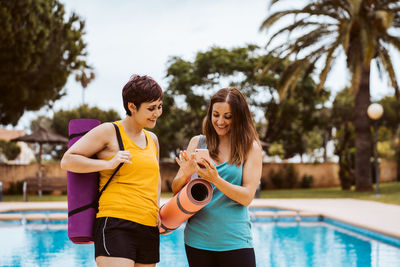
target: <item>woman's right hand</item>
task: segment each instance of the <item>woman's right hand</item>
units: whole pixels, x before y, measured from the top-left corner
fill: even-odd
[[[107,169],[115,169],[121,163],[125,163],[132,164],[132,162],[130,161],[132,157],[129,151],[127,150],[123,150],[125,151],[118,151],[116,155],[111,159],[108,161],[107,162],[108,164]]]
[[[180,167],[181,172],[182,170],[183,176],[187,178],[186,183],[187,183],[192,175],[196,172],[197,168],[197,164],[195,160],[194,154],[191,154],[190,157],[186,151],[181,151],[180,154],[180,158],[176,157],[176,161]]]

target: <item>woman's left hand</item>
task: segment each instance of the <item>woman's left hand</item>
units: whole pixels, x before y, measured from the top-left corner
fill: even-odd
[[[215,166],[207,160],[203,158],[202,158],[200,162],[205,168],[201,168],[198,164],[197,167],[197,172],[200,177],[214,184],[218,179],[219,177],[218,172]]]

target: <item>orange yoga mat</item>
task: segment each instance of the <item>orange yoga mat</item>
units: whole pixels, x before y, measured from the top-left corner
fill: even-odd
[[[168,234],[177,228],[184,222],[192,216],[203,207],[211,201],[213,189],[212,186],[209,182],[201,178],[197,178],[192,180],[188,183],[171,199],[160,208],[160,215],[161,223],[159,229],[161,234]]]

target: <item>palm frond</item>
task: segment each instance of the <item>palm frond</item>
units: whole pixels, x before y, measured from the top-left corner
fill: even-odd
[[[344,17],[340,15],[344,15],[351,16],[351,6],[349,5],[338,5],[334,3],[336,1],[319,1],[315,2],[312,2],[308,5],[303,8],[303,11],[314,15],[321,15],[330,17],[334,19],[339,20],[343,18]],[[315,12],[318,12],[318,14],[315,14]],[[345,12],[340,12],[340,11],[344,11]]]
[[[325,40],[326,36],[328,36],[332,34],[332,32],[328,30],[321,27],[314,30],[310,32],[306,33],[301,37],[295,40],[294,44],[289,44],[287,48],[290,54],[297,53],[311,46],[316,46],[320,41],[321,40]]]
[[[270,8],[277,3],[283,1],[281,0],[271,0],[269,5],[269,9]]]
[[[349,1],[343,0],[331,0],[333,1],[327,1],[332,3],[331,4],[334,6],[337,6],[341,8],[347,12],[349,15],[351,11],[350,8],[350,6],[348,2]]]
[[[303,76],[303,79],[306,78],[305,73],[309,72],[313,69],[315,64],[320,58],[322,54],[326,53],[326,47],[320,47],[319,49],[315,50],[307,56],[300,60],[295,61],[288,65],[283,72],[280,78],[279,83],[278,91],[281,99],[286,95],[288,91],[290,91],[294,89],[301,76]]]
[[[338,36],[342,36],[342,44],[344,51],[347,51],[349,47],[350,41],[350,31],[351,27],[350,23],[342,23],[339,28]]]
[[[381,35],[381,40],[382,40],[387,43],[393,46],[396,50],[400,51],[400,37],[395,36],[388,34],[383,34],[385,35]]]
[[[271,71],[275,71],[280,64],[283,60],[277,57],[273,59],[269,60],[268,63],[263,66],[261,64],[256,66],[256,69],[262,68],[261,71],[261,75],[259,77],[261,78],[266,74]]]
[[[400,0],[314,0],[307,3],[303,8],[278,11],[269,16],[261,25],[260,30],[269,29],[273,25],[277,25],[283,17],[294,16],[294,23],[281,27],[271,35],[266,47],[267,49],[280,37],[289,34],[288,39],[272,49],[270,53],[280,57],[282,61],[296,60],[287,65],[282,74],[279,85],[280,96],[284,95],[291,90],[301,75],[309,75],[314,70],[317,63],[321,60],[324,65],[319,73],[319,80],[318,89],[322,88],[337,57],[337,51],[343,47],[347,58],[347,66],[351,74],[351,92],[356,93],[360,84],[364,69],[368,68],[372,59],[378,56],[377,61],[381,72],[387,72],[391,80],[392,85],[398,89],[397,81],[395,76],[393,63],[386,48],[390,45],[400,52],[400,37],[395,33],[389,34],[388,29],[400,29]],[[262,72],[277,68],[277,62],[273,62],[259,68]],[[271,6],[284,2],[279,0],[271,0]],[[303,34],[298,37],[298,33]]]
[[[289,65],[287,69],[283,72],[281,77],[278,91],[280,99],[283,99],[292,83],[297,81],[300,74],[303,69],[306,62],[305,60],[298,60]]]
[[[308,16],[326,16],[332,18],[336,20],[339,20],[338,13],[325,11],[323,10],[316,10],[312,8],[305,8],[301,10],[292,10],[278,11],[270,15],[267,19],[263,21],[260,27],[260,30],[265,30],[282,18],[288,15],[293,15],[304,14]]]
[[[273,39],[274,40],[277,36],[278,36],[286,32],[290,33],[295,30],[299,30],[299,29],[311,26],[315,26],[317,25],[321,27],[325,27],[334,26],[337,24],[328,23],[310,22],[309,22],[302,20],[298,20],[300,21],[297,21],[293,24],[287,26],[281,29],[272,35],[266,46],[267,48]]]
[[[387,7],[386,7],[379,8],[379,11],[392,12],[393,12],[393,14],[394,18],[398,17],[400,14],[399,15],[400,9],[400,7],[394,8]]]
[[[305,70],[304,70],[302,79],[305,80],[310,75],[314,72],[316,63],[320,58],[315,57],[314,59],[310,60],[310,62]]]
[[[276,22],[285,16],[290,14],[294,14],[292,13],[296,11],[294,10],[288,10],[284,11],[279,11],[272,14],[265,20],[262,23],[260,27],[260,30],[264,30],[267,29]]]
[[[382,64],[389,77],[391,84],[394,89],[398,91],[399,89],[394,69],[391,58],[388,51],[383,47],[385,46],[380,46],[380,48],[378,51],[378,59]]]
[[[378,72],[377,71],[379,79],[382,80],[383,80],[383,76],[385,68],[384,67],[380,59],[379,60],[379,55],[378,53],[378,58],[376,60],[376,65]]]
[[[376,7],[377,9],[386,8],[390,8],[396,6],[398,6],[400,4],[398,0],[379,0],[378,2],[377,0]]]
[[[338,49],[338,45],[340,45],[341,41],[339,38],[334,44],[332,44],[331,48],[327,51],[326,56],[324,67],[320,73],[319,78],[319,83],[317,87],[317,91],[320,91],[323,87],[326,81],[326,79],[333,63],[335,61],[334,52]]]

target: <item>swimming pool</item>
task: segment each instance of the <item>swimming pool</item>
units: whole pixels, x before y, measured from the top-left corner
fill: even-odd
[[[400,266],[400,247],[390,245],[329,223],[323,222],[261,222],[255,221],[252,228],[254,239],[257,267],[292,266],[360,266],[364,267],[373,266]],[[0,225],[0,266],[95,266],[93,245],[75,245],[67,239],[67,224],[41,223],[29,223],[25,225],[7,224]],[[163,267],[172,266],[176,267],[187,266],[183,241],[183,226],[169,235],[161,237],[161,261],[157,266]]]

